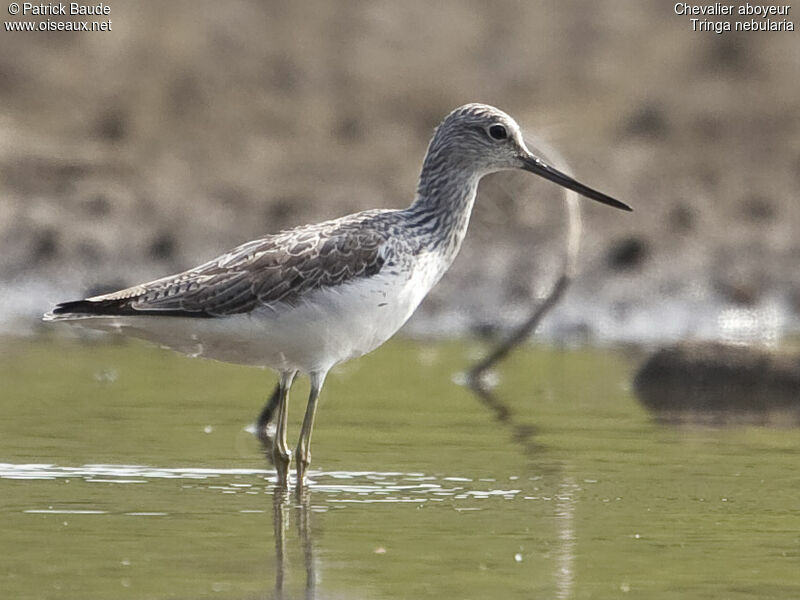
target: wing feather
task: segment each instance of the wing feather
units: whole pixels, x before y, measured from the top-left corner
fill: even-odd
[[[297,304],[309,293],[322,288],[337,286],[358,278],[373,276],[380,271],[390,250],[390,235],[385,229],[374,226],[367,213],[362,220],[344,219],[288,231],[243,244],[224,255],[188,271],[108,294],[73,302],[60,303],[52,312],[53,318],[63,315],[152,315],[218,317],[248,312],[260,305]]]

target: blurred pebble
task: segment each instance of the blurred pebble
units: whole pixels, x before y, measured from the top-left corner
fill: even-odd
[[[643,103],[632,112],[626,119],[622,127],[622,132],[625,137],[643,137],[658,138],[666,136],[669,131],[669,126],[664,110],[659,106],[653,103]]]
[[[720,423],[739,421],[797,425],[800,420],[800,356],[770,352],[759,348],[707,342],[693,342],[661,348],[648,358],[639,369],[634,378],[634,389],[640,401],[663,421],[694,421]]]
[[[613,242],[607,253],[607,263],[610,268],[616,271],[630,270],[641,266],[648,254],[648,244],[642,237],[636,236],[630,236]]]

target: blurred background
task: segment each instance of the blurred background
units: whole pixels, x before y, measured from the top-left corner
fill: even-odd
[[[404,207],[412,201],[420,165],[433,128],[452,108],[474,100],[497,105],[565,157],[578,179],[634,205],[633,215],[584,202],[585,232],[579,279],[543,327],[548,338],[578,342],[665,341],[689,337],[774,342],[798,324],[800,289],[797,189],[800,182],[800,46],[796,32],[694,33],[688,18],[661,1],[463,2],[229,2],[110,2],[111,32],[2,32],[0,45],[0,324],[6,329],[29,329],[52,303],[134,283],[191,267],[241,242],[271,232],[372,207]],[[462,254],[405,330],[446,336],[492,332],[515,322],[553,282],[564,249],[565,219],[559,188],[524,174],[497,174],[484,181]]]
[[[800,426],[800,291],[800,42],[793,32],[700,33],[665,0],[449,1],[116,0],[107,17],[65,17],[69,20],[111,20],[111,32],[0,32],[0,557],[0,596],[17,599],[87,600],[161,598],[605,598],[778,600],[800,598],[797,475]],[[455,107],[478,100],[508,111],[537,144],[557,150],[579,180],[634,206],[631,214],[582,200],[584,235],[578,277],[542,325],[540,343],[521,348],[470,391],[461,372],[485,355],[498,335],[522,320],[556,280],[565,252],[566,212],[560,188],[525,173],[499,173],[484,179],[461,256],[396,339],[370,355],[337,367],[328,378],[315,429],[312,484],[300,495],[281,492],[251,426],[276,380],[270,372],[180,356],[145,344],[62,335],[66,327],[43,328],[39,317],[55,303],[176,273],[258,236],[368,208],[408,206],[432,130]],[[289,427],[292,444],[300,428],[307,381],[294,387]]]

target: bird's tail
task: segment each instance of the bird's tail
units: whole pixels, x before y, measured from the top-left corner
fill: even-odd
[[[72,320],[105,316],[120,316],[125,314],[127,308],[124,303],[117,300],[89,300],[82,300],[63,302],[56,305],[53,310],[48,312],[43,315],[43,321],[53,321]]]

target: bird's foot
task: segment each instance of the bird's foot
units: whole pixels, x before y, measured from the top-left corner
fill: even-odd
[[[282,450],[275,446],[272,451],[272,462],[276,469],[278,486],[285,488],[288,486],[289,476],[289,470],[291,459],[291,453],[288,449]]]
[[[296,458],[297,487],[300,488],[306,486],[306,478],[308,469],[311,463],[311,459],[310,454],[301,454],[299,449]]]

